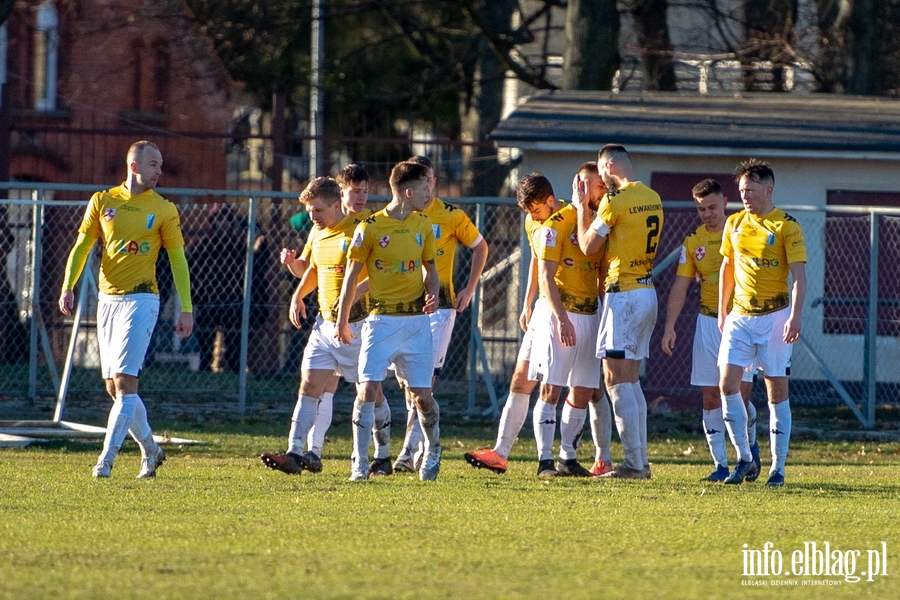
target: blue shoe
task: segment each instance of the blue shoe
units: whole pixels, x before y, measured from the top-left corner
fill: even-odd
[[[701,481],[716,482],[721,482],[725,480],[729,475],[729,470],[727,466],[718,465],[715,471],[707,477]]]
[[[753,442],[755,443],[750,447],[752,459],[756,467],[756,473],[752,475],[748,475],[744,478],[748,482],[753,482],[757,480],[761,472],[761,464],[759,452],[759,446],[757,442]]]
[[[784,486],[785,481],[784,476],[782,472],[776,470],[770,474],[766,484],[768,486],[776,487],[780,487]]]
[[[749,476],[754,475],[758,475],[758,470],[753,461],[747,461],[739,460],[733,472],[724,479],[723,484],[741,484]]]

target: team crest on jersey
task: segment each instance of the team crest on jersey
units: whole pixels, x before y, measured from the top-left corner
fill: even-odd
[[[109,222],[115,217],[116,213],[116,209],[112,208],[105,208],[103,212],[103,219],[108,222]]]
[[[577,233],[573,231],[570,235],[570,242],[574,245],[578,246],[578,240]]]
[[[415,235],[417,246],[422,247],[424,242],[423,241],[423,237],[421,233],[416,233]]]
[[[432,224],[433,233],[436,240],[441,238],[441,229],[440,225],[436,224]]]
[[[698,262],[702,261],[706,254],[706,248],[703,246],[701,246],[696,249],[694,254],[695,258]]]
[[[543,241],[545,247],[549,247],[551,248],[556,246],[556,231],[551,228],[544,228]]]
[[[390,242],[390,236],[384,236],[379,240],[379,244],[382,248],[386,248]]]

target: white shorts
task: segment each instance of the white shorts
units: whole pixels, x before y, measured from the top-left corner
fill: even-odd
[[[650,340],[657,317],[657,296],[654,288],[640,288],[623,292],[608,293],[604,295],[600,327],[597,343],[597,357],[639,360],[649,357]]]
[[[783,330],[790,313],[790,306],[775,312],[756,316],[744,316],[732,311],[726,318],[718,359],[719,365],[730,364],[745,368],[752,365],[756,361],[766,377],[784,377],[790,374],[792,345],[783,342]]]
[[[428,314],[404,316],[370,315],[363,321],[360,338],[361,342],[358,373],[360,382],[383,381],[388,368],[393,363],[397,377],[405,382],[412,388],[431,388],[433,372],[433,346]]]
[[[444,364],[451,339],[457,313],[455,309],[439,309],[429,315],[432,335],[433,347],[434,369],[440,369]]]
[[[529,381],[537,381],[538,377],[535,364],[531,362],[535,344],[537,331],[541,323],[549,321],[551,312],[549,306],[544,299],[539,297],[535,303],[517,358],[517,362],[529,362],[528,374],[527,375]]]
[[[543,383],[558,386],[579,387],[599,389],[602,375],[602,364],[595,351],[600,317],[597,313],[590,315],[566,312],[575,329],[576,346],[565,346],[558,337],[557,319],[552,316],[548,319],[543,319],[536,324],[531,362]]]
[[[98,297],[97,322],[97,332],[100,350],[101,375],[105,379],[110,379],[118,373],[138,377],[159,315],[159,296],[151,293],[143,293],[118,296],[100,293]]]
[[[336,324],[317,316],[316,323],[310,335],[304,351],[301,366],[301,371],[317,370],[330,370],[343,377],[347,381],[355,383],[358,379],[359,353],[360,355],[362,321],[355,322],[348,325],[355,336],[349,344],[344,344],[334,337]]]
[[[718,358],[722,335],[718,328],[718,320],[714,317],[698,314],[693,345],[691,380],[691,385],[702,387],[719,387],[719,377]],[[756,361],[744,370],[741,381],[752,382],[756,369]]]

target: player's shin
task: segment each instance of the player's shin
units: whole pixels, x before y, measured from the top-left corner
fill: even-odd
[[[770,404],[770,441],[772,457],[772,466],[769,473],[779,471],[783,476],[788,451],[792,425],[792,417],[789,400],[786,400],[777,404]]]
[[[750,445],[747,433],[747,412],[740,392],[726,396],[722,395],[722,408],[724,415],[725,425],[740,460],[747,462],[752,460]]]
[[[560,424],[560,436],[561,440],[560,453],[560,459],[564,460],[577,459],[577,443],[581,436],[582,432],[588,412],[586,408],[577,408],[566,401],[563,406]]]
[[[527,419],[530,400],[530,394],[510,391],[502,412],[498,430],[498,436],[494,451],[504,459],[508,459],[512,447]]]
[[[642,471],[644,466],[642,455],[638,408],[631,383],[626,382],[621,384],[609,385],[607,389],[610,397],[616,425],[625,455],[624,466],[629,469]]]

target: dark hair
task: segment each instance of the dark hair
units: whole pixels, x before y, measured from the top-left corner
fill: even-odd
[[[616,144],[607,144],[598,152],[598,163],[605,160],[626,158],[630,160],[628,153],[624,146]]]
[[[420,155],[416,155],[407,159],[406,162],[409,162],[421,165],[426,167],[426,168],[434,170],[432,162],[428,157]]]
[[[389,182],[392,189],[398,189],[405,184],[418,180],[425,180],[429,177],[427,167],[413,162],[401,162],[396,165],[392,169]]]
[[[768,163],[756,158],[752,158],[739,164],[734,173],[736,182],[740,182],[743,177],[757,183],[767,183],[774,186],[775,178],[774,173]]]
[[[363,167],[357,164],[349,164],[342,169],[335,178],[338,184],[344,187],[357,183],[368,182],[370,179],[368,174]]]
[[[584,171],[587,171],[594,174],[599,174],[598,164],[597,161],[587,161],[581,165],[578,169],[576,173],[580,173]]]
[[[534,204],[541,203],[545,203],[550,196],[554,196],[553,188],[549,180],[540,172],[532,172],[521,179],[517,187],[516,197],[518,205],[524,210],[529,210]]]
[[[307,205],[312,201],[316,199],[320,199],[330,206],[341,200],[341,192],[340,187],[335,179],[328,177],[318,177],[310,181],[299,197],[301,203]]]
[[[721,194],[722,190],[721,186],[715,179],[707,178],[696,184],[692,190],[692,196],[695,198],[704,198],[712,194]]]

